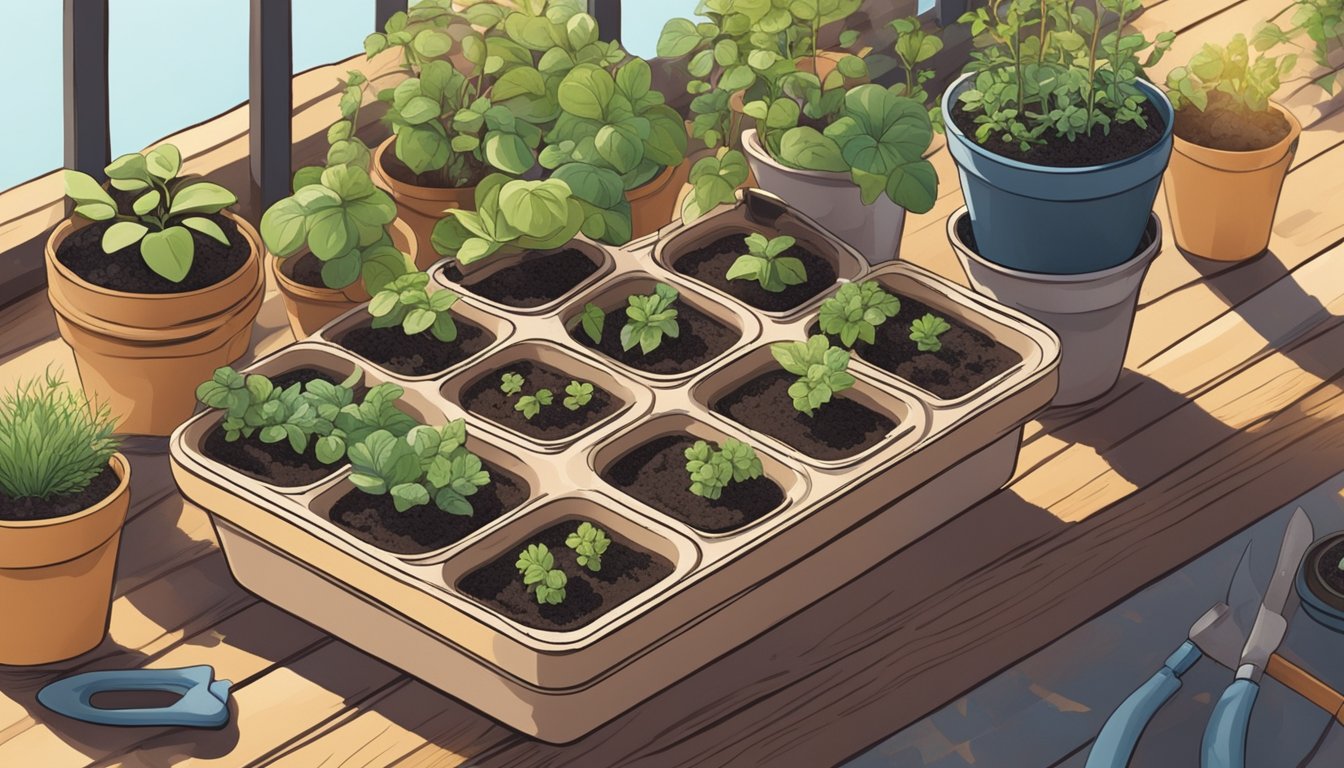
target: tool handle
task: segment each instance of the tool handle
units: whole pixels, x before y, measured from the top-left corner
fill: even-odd
[[[1339,718],[1344,710],[1344,696],[1322,681],[1293,662],[1276,653],[1270,659],[1266,667],[1265,674],[1276,680],[1325,711]]]
[[[1093,744],[1085,768],[1123,768],[1129,764],[1140,737],[1156,713],[1181,687],[1180,677],[1203,655],[1192,642],[1187,641],[1166,661],[1165,665],[1121,703],[1108,719]]]
[[[1250,679],[1236,679],[1223,693],[1216,705],[1204,732],[1201,750],[1201,768],[1244,768],[1247,734],[1251,713],[1259,691],[1259,685]]]

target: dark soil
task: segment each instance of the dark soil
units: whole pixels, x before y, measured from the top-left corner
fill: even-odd
[[[1318,557],[1314,557],[1310,560],[1316,563],[1315,577],[1336,594],[1331,595],[1318,591],[1318,595],[1324,598],[1334,598],[1330,602],[1337,607],[1344,610],[1344,570],[1339,567],[1341,562],[1344,558],[1344,538],[1339,538],[1325,547],[1323,554]]]
[[[782,255],[801,259],[806,270],[807,280],[802,284],[790,286],[777,293],[764,290],[757,281],[744,279],[728,280],[726,274],[739,256],[748,252],[745,233],[725,236],[703,247],[681,255],[671,264],[676,271],[707,283],[756,308],[770,312],[786,311],[801,305],[833,285],[837,277],[836,270],[827,260],[797,244],[785,251]]]
[[[431,503],[402,512],[397,511],[390,495],[374,496],[354,488],[336,501],[329,514],[330,520],[364,542],[385,551],[401,555],[421,554],[448,546],[462,539],[525,502],[530,492],[525,483],[492,465],[485,464],[492,481],[469,498],[474,510],[472,516],[460,516],[444,512]]]
[[[679,338],[664,338],[661,344],[647,355],[642,354],[638,345],[627,351],[621,348],[620,333],[628,319],[625,304],[606,313],[601,344],[595,345],[577,321],[570,330],[571,336],[580,343],[639,370],[662,375],[682,373],[691,370],[724,353],[738,340],[737,332],[682,301],[678,301],[675,305],[678,312]]]
[[[288,272],[289,277],[297,283],[310,287],[323,288],[327,287],[321,276],[323,262],[310,251],[305,250],[300,254],[291,257],[292,266]]]
[[[617,409],[620,402],[594,384],[591,401],[574,412],[563,406],[566,388],[575,378],[543,364],[526,361],[520,361],[514,364],[493,370],[464,389],[461,395],[461,405],[466,409],[517,432],[539,439],[552,440],[565,438],[605,418]],[[553,395],[553,404],[544,407],[530,420],[514,407],[523,394],[531,395],[541,389],[549,389]],[[513,372],[524,377],[523,391],[517,395],[505,395],[500,389],[500,377],[507,372]]]
[[[93,506],[113,493],[121,481],[109,465],[96,475],[82,491],[54,496],[47,499],[32,497],[13,498],[0,490],[0,520],[13,521],[30,521],[52,519],[79,513]]]
[[[1002,141],[1000,135],[995,134],[979,145],[990,152],[1017,161],[1045,167],[1080,167],[1113,163],[1139,154],[1160,142],[1165,129],[1165,123],[1159,111],[1148,101],[1141,106],[1148,128],[1142,128],[1133,122],[1111,124],[1108,134],[1098,127],[1089,135],[1077,137],[1074,141],[1058,137],[1051,131],[1046,131],[1047,143],[1033,146],[1024,153],[1018,144]],[[952,111],[952,118],[957,127],[974,142],[977,126],[975,119],[981,112],[966,112],[959,103]]]
[[[728,532],[744,526],[779,508],[785,497],[779,486],[765,476],[740,482],[729,482],[718,500],[709,500],[690,492],[684,451],[697,441],[687,435],[668,435],[646,443],[620,458],[602,473],[603,479],[650,506],[701,531],[708,533]]]
[[[443,269],[446,278],[475,294],[507,306],[525,308],[540,306],[560,298],[597,271],[599,265],[583,252],[573,248],[562,250],[500,269],[475,282],[468,277],[466,283],[456,264],[449,264]]]
[[[382,168],[389,176],[403,183],[423,187],[444,189],[449,188],[473,187],[489,173],[489,169],[477,161],[472,160],[473,167],[469,171],[470,182],[462,185],[452,185],[447,183],[441,171],[435,170],[417,174],[406,165],[395,155],[395,143],[382,157]]]
[[[408,337],[399,326],[375,329],[363,324],[342,334],[334,340],[343,347],[389,371],[407,376],[427,376],[441,372],[483,350],[493,342],[495,337],[488,330],[456,315],[454,321],[458,330],[458,338],[452,342],[442,342],[427,331]]]
[[[315,441],[310,442],[303,454],[295,454],[287,441],[271,444],[261,442],[256,436],[227,441],[222,426],[217,426],[207,436],[202,446],[202,452],[208,457],[253,478],[278,487],[296,487],[310,485],[332,475],[344,462],[330,465],[321,463],[315,456]],[[282,389],[297,383],[320,379],[335,384],[340,382],[336,377],[314,368],[299,368],[270,378],[273,384]],[[362,385],[355,389],[356,400],[360,399],[366,390]]]
[[[460,589],[493,609],[526,626],[550,631],[569,631],[585,626],[673,573],[673,564],[655,554],[640,549],[610,531],[606,531],[612,542],[602,557],[602,569],[597,574],[578,564],[575,552],[564,544],[567,537],[582,521],[570,520],[555,525],[518,544],[512,551],[464,577],[459,584]],[[524,585],[516,565],[518,553],[534,542],[545,544],[555,558],[555,567],[567,574],[566,599],[560,605],[539,605],[535,597]]]
[[[953,318],[907,296],[899,295],[901,309],[897,316],[889,319],[876,329],[874,345],[858,340],[853,349],[859,357],[944,399],[953,399],[974,391],[987,382],[1021,361],[1021,357],[1013,350],[997,343],[988,335],[959,323]],[[909,338],[912,322],[928,313],[941,317],[952,327],[939,337],[943,347],[937,352],[920,352],[916,342]],[[839,336],[832,336],[833,343],[839,344]]]
[[[1266,112],[1252,112],[1236,107],[1237,102],[1229,95],[1214,91],[1210,96],[1206,109],[1202,111],[1192,106],[1186,106],[1176,112],[1174,133],[1181,138],[1204,147],[1227,151],[1251,151],[1267,148],[1279,142],[1291,132],[1291,125],[1276,108]]]
[[[163,294],[182,293],[206,288],[221,282],[238,272],[249,256],[248,243],[233,222],[222,215],[213,214],[205,216],[220,226],[230,243],[226,246],[203,234],[190,230],[195,247],[193,264],[181,283],[174,283],[153,272],[145,263],[140,252],[140,243],[135,243],[110,255],[103,252],[101,244],[102,235],[116,222],[96,222],[72,234],[61,243],[56,252],[57,259],[85,281],[101,287],[135,294]]]
[[[815,410],[812,416],[796,411],[787,390],[798,377],[781,370],[773,370],[754,378],[711,404],[712,409],[751,429],[773,436],[812,457],[823,460],[839,460],[858,454],[879,442],[897,426],[888,416],[872,410],[841,394]]]

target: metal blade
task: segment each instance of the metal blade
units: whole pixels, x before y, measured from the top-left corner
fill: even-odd
[[[1238,644],[1238,657],[1240,650],[1240,646],[1254,619],[1262,598],[1263,593],[1256,581],[1251,567],[1254,539],[1250,539],[1244,548],[1230,581],[1225,601],[1232,611],[1232,617],[1242,632],[1242,640]]]
[[[1282,640],[1287,628],[1287,620],[1283,614],[1285,605],[1291,592],[1296,571],[1314,536],[1313,527],[1310,520],[1300,506],[1294,513],[1286,529],[1273,576],[1264,597],[1258,614],[1241,656],[1242,664],[1254,667],[1253,679],[1258,679],[1270,657]]]
[[[1205,656],[1230,669],[1235,669],[1240,660],[1240,653],[1244,640],[1243,634],[1232,618],[1232,614],[1227,604],[1219,602],[1209,609],[1190,629],[1189,638]]]

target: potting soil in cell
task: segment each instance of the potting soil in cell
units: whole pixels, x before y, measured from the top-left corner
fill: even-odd
[[[778,292],[767,291],[754,279],[727,279],[726,274],[740,256],[748,253],[745,232],[722,237],[702,247],[688,252],[676,258],[672,265],[677,271],[709,284],[761,310],[774,312],[790,310],[803,304],[834,284],[837,278],[835,269],[830,262],[797,243],[779,256],[797,258],[804,264],[807,280],[803,283],[789,286]],[[771,237],[775,233],[761,233]]]
[[[0,519],[11,521],[29,521],[50,519],[67,516],[89,509],[112,494],[121,482],[111,467],[106,467],[98,473],[82,491],[54,496],[47,499],[32,497],[12,498],[0,490]]]
[[[567,631],[585,626],[673,573],[673,564],[658,555],[639,548],[611,531],[605,531],[613,541],[601,559],[601,570],[595,573],[578,564],[576,553],[564,544],[567,537],[582,521],[570,520],[552,526],[518,543],[510,552],[466,576],[458,585],[461,590],[506,616],[526,626],[544,630]],[[535,596],[523,583],[516,565],[518,554],[534,543],[545,544],[554,557],[556,569],[563,571],[567,578],[565,600],[559,605],[539,605]]]
[[[449,264],[444,270],[445,276],[453,282],[462,284],[465,290],[504,305],[523,308],[540,306],[563,296],[597,271],[599,265],[580,250],[569,248],[497,270],[478,280],[467,279],[464,283],[462,274],[455,265]]]
[[[250,253],[249,243],[230,219],[218,214],[205,216],[221,228],[229,242],[227,246],[201,233],[189,229],[194,245],[194,258],[190,269],[181,282],[173,282],[152,271],[146,264],[141,254],[139,242],[107,255],[103,252],[101,242],[103,235],[115,221],[96,222],[72,233],[61,242],[56,251],[56,258],[82,279],[97,286],[127,293],[150,294],[183,293],[210,287],[236,274],[246,262]]]
[[[1051,130],[1045,133],[1046,143],[1032,146],[1024,152],[1018,143],[1004,141],[996,133],[979,145],[991,153],[1027,164],[1049,167],[1081,167],[1114,163],[1139,154],[1160,142],[1165,131],[1165,123],[1159,111],[1148,101],[1141,106],[1147,127],[1141,127],[1135,122],[1112,122],[1107,133],[1098,126],[1090,135],[1080,135],[1073,141],[1055,136]],[[958,104],[951,111],[954,124],[968,137],[974,137],[978,126],[974,121],[981,112],[967,112]]]
[[[622,348],[620,334],[628,319],[625,305],[606,313],[601,343],[596,346],[578,323],[571,330],[571,336],[580,343],[634,368],[651,373],[664,375],[681,373],[692,370],[724,353],[738,340],[738,333],[679,299],[674,305],[678,311],[679,337],[664,337],[660,345],[646,355],[636,346],[627,351]]]
[[[566,388],[573,381],[582,379],[564,374],[549,366],[529,361],[519,361],[488,373],[464,389],[461,395],[461,405],[468,410],[530,437],[549,440],[567,437],[607,417],[616,409],[617,403],[610,394],[595,385],[589,403],[572,410],[565,406]],[[529,420],[517,407],[523,395],[534,396],[542,389],[552,392],[552,404],[544,407]],[[506,395],[500,388],[502,375],[507,372],[519,374],[524,380],[521,393]]]
[[[771,435],[813,458],[830,461],[852,457],[877,444],[897,426],[892,419],[840,394],[815,410],[812,416],[797,411],[787,390],[798,378],[784,370],[774,370],[758,376],[723,396],[712,405],[712,409],[751,429]]]
[[[685,433],[656,438],[636,448],[613,463],[602,474],[602,478],[642,502],[701,531],[709,533],[722,533],[740,528],[779,508],[784,500],[784,493],[777,484],[765,476],[727,484],[719,498],[713,500],[691,493],[686,467],[685,451],[695,443],[696,439]]]
[[[458,333],[454,341],[444,343],[427,331],[409,337],[399,326],[375,329],[368,325],[361,325],[343,333],[335,341],[341,346],[387,370],[406,376],[427,376],[439,373],[483,350],[495,340],[492,333],[456,314],[454,320]]]

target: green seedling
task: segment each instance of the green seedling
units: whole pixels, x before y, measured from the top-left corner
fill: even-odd
[[[439,427],[418,425],[401,438],[386,430],[377,430],[350,446],[348,454],[352,469],[350,480],[360,490],[371,495],[390,495],[398,512],[432,503],[446,513],[468,517],[474,513],[469,497],[492,481],[479,458],[465,447],[467,427],[461,418]]]
[[[721,146],[714,156],[701,158],[691,167],[688,180],[692,187],[692,193],[686,196],[682,204],[681,215],[684,222],[690,224],[720,204],[732,204],[736,199],[736,190],[748,179],[749,169],[745,156],[739,151]]]
[[[719,499],[728,482],[739,482],[760,477],[763,472],[762,464],[752,447],[740,441],[728,438],[717,451],[709,442],[699,440],[685,450],[684,455],[687,460],[686,469],[691,481],[689,490],[694,494],[710,500]]]
[[[586,303],[580,316],[580,323],[583,331],[594,344],[600,344],[605,324],[605,312],[599,307],[592,303]]]
[[[849,351],[840,347],[832,347],[826,335],[812,335],[806,342],[779,342],[771,345],[771,353],[784,370],[799,377],[787,390],[797,411],[812,417],[817,408],[831,401],[834,395],[852,387],[857,381],[847,370],[850,359]]]
[[[548,389],[543,388],[531,395],[521,396],[513,409],[522,413],[526,420],[530,420],[538,414],[544,406],[550,406],[553,402],[553,393]]]
[[[524,551],[519,554],[516,566],[522,577],[524,585],[535,594],[538,604],[560,605],[565,599],[566,595],[565,588],[568,580],[564,572],[555,568],[554,556],[545,544],[538,543],[529,545]]]
[[[565,182],[555,178],[540,180],[511,179],[503,174],[492,174],[480,182],[475,191],[475,210],[452,209],[434,226],[430,243],[439,254],[453,258],[463,265],[469,265],[499,252],[546,251],[563,246],[577,235],[584,220],[583,209]]]
[[[622,329],[620,337],[622,348],[627,351],[638,345],[642,354],[646,355],[658,348],[665,338],[678,338],[680,330],[677,320],[678,311],[672,306],[679,296],[676,289],[661,283],[656,285],[653,294],[642,296],[636,295],[628,297],[627,322]]]
[[[819,325],[824,334],[837,335],[845,346],[852,348],[859,339],[870,344],[875,343],[875,329],[883,323],[900,312],[900,302],[898,298],[885,291],[877,281],[868,280],[860,283],[847,283],[841,286],[834,295],[823,302],[819,314]]]
[[[917,343],[918,350],[922,352],[937,352],[941,350],[942,344],[939,337],[952,327],[945,320],[927,312],[924,316],[913,321],[909,338]]]
[[[594,391],[594,386],[590,383],[573,380],[565,388],[566,396],[563,401],[564,407],[571,411],[576,411],[585,406],[591,401]]]
[[[45,499],[83,491],[109,464],[120,444],[114,433],[118,421],[104,404],[93,406],[79,389],[70,387],[48,371],[44,376],[20,382],[0,397],[0,497]]]
[[[605,531],[586,521],[579,525],[577,529],[568,535],[565,542],[566,546],[575,551],[578,564],[593,572],[601,572],[601,557],[607,550],[612,542]]]
[[[1270,109],[1269,100],[1280,87],[1282,81],[1290,76],[1297,63],[1298,55],[1291,52],[1275,56],[1265,52],[1267,48],[1290,40],[1274,25],[1260,27],[1253,45],[1260,52],[1252,56],[1252,45],[1244,34],[1237,33],[1226,45],[1206,43],[1192,57],[1187,66],[1174,67],[1167,75],[1166,86],[1173,106],[1179,109],[1189,105],[1201,111],[1207,109],[1211,94],[1220,93],[1228,98],[1232,107],[1240,112],[1265,112]]]
[[[110,255],[137,244],[142,260],[154,273],[174,283],[183,281],[194,265],[195,251],[194,231],[228,247],[230,241],[220,226],[207,216],[217,214],[238,201],[234,194],[218,184],[178,176],[182,163],[180,151],[173,144],[163,144],[146,152],[121,155],[105,168],[111,186],[117,190],[136,194],[129,213],[120,211],[115,201],[93,177],[78,171],[64,170],[65,194],[76,202],[74,213],[94,221],[116,221],[102,234],[101,245],[103,252]]]
[[[460,297],[450,290],[439,290],[432,293],[427,290],[429,275],[423,272],[414,272],[395,278],[373,297],[368,306],[368,312],[374,318],[371,324],[373,328],[387,328],[401,326],[405,335],[412,336],[428,331],[441,342],[448,343],[457,340],[458,331],[450,310]]]
[[[500,390],[506,395],[515,395],[521,393],[525,378],[515,372],[507,372],[501,375],[501,383]]]
[[[756,280],[763,290],[779,293],[789,286],[803,284],[807,279],[805,266],[799,258],[782,255],[796,244],[795,238],[785,235],[767,239],[764,235],[753,233],[744,238],[749,253],[739,255],[726,274],[727,280],[742,279]]]

